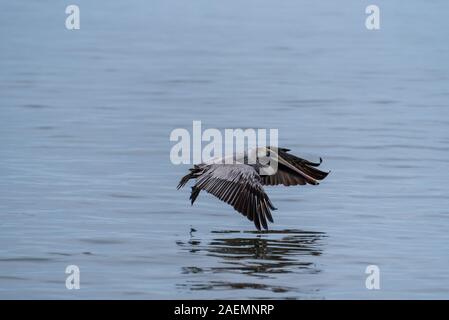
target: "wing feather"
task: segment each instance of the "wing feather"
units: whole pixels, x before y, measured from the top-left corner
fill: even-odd
[[[263,188],[260,177],[256,170],[252,167],[244,164],[211,164],[203,168],[203,173],[197,179],[193,188],[196,190],[204,190],[221,200],[231,205],[237,211],[241,213],[253,222],[259,231],[262,225],[263,229],[268,229],[267,218],[270,222],[274,222],[270,210],[275,210]]]
[[[300,158],[288,153],[289,149],[278,148],[278,165],[277,172],[272,175],[267,175],[261,176],[262,185],[279,185],[281,184],[285,186],[312,184],[317,184],[327,176],[329,172],[324,172],[315,168],[319,166],[322,161],[320,157],[320,163],[314,163],[304,159]]]

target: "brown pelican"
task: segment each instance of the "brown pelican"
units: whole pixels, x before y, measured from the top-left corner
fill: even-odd
[[[287,153],[291,150],[283,148],[265,147],[238,155],[232,155],[233,163],[229,165],[225,158],[217,159],[197,165],[190,169],[190,173],[181,179],[177,188],[181,188],[191,179],[197,179],[192,189],[190,198],[192,206],[202,189],[232,206],[237,211],[241,213],[254,223],[257,229],[261,231],[261,225],[264,229],[268,229],[267,219],[273,223],[271,210],[276,210],[264,190],[263,185],[282,185],[286,186],[312,184],[316,185],[327,176],[329,172],[324,172],[316,169],[322,162],[321,157],[319,163],[314,163]],[[249,156],[257,152],[258,156],[261,152],[276,164],[277,170],[269,174],[261,174],[261,169],[266,167],[257,155],[253,164],[248,163]]]

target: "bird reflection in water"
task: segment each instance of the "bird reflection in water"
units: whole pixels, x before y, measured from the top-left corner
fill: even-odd
[[[290,290],[288,286],[268,284],[259,281],[256,279],[275,279],[278,275],[290,273],[315,274],[321,272],[316,263],[316,258],[321,255],[323,243],[322,239],[326,237],[326,233],[295,230],[283,230],[279,231],[272,230],[261,233],[256,231],[243,232],[237,231],[213,231],[209,239],[201,240],[191,233],[191,238],[188,242],[176,241],[183,250],[193,254],[204,255],[211,258],[211,266],[182,266],[182,273],[186,275],[192,275],[193,279],[189,279],[186,284],[182,284],[177,287],[187,288],[194,290],[232,289],[252,289],[269,290],[273,292],[286,292]],[[244,281],[231,282],[227,281],[218,281],[215,276],[221,275],[227,278],[226,273],[232,279],[244,277]],[[198,278],[201,275],[207,276]]]

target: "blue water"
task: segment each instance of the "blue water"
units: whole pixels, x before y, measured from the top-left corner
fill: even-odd
[[[324,2],[296,1],[161,1],[77,1],[81,12],[81,30],[65,30],[65,8],[69,3],[51,0],[34,2],[16,0],[3,3],[0,16],[0,298],[87,299],[97,298],[154,299],[198,298],[405,299],[449,298],[449,173],[449,29],[447,1],[417,2],[375,1],[381,8],[381,30],[369,31],[365,27],[367,1]],[[322,156],[324,169],[333,171],[320,186],[265,188],[277,210],[269,233],[257,234],[251,222],[209,195],[202,194],[192,208],[189,203],[189,187],[177,192],[176,184],[189,167],[171,165],[169,133],[175,128],[191,128],[193,120],[201,120],[205,128],[279,128],[279,143],[297,155],[315,161]],[[73,264],[81,268],[81,289],[67,291],[65,267]],[[365,267],[376,264],[380,270],[380,290],[367,290]]]

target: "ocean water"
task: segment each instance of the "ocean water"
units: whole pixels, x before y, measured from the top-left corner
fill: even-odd
[[[16,0],[3,3],[0,19],[0,298],[83,299],[216,299],[239,298],[342,299],[449,299],[449,171],[449,26],[447,1],[418,2],[376,1],[380,8],[381,30],[369,31],[365,27],[367,1],[326,2],[292,1],[159,1],[76,1],[80,8],[81,30],[65,30],[65,8],[69,3],[51,0],[34,2]],[[177,127],[191,129],[193,120],[201,120],[204,128],[279,128],[279,144],[312,161],[323,158],[323,168],[332,172],[319,186],[275,187],[265,188],[277,209],[269,232],[256,233],[253,224],[230,207],[203,193],[193,207],[188,200],[190,188],[176,190],[177,182],[190,166],[174,166],[170,161],[170,132]],[[68,290],[65,286],[67,265],[77,265],[80,270],[80,290]],[[380,272],[380,290],[368,290],[365,285],[368,265],[377,265]]]

